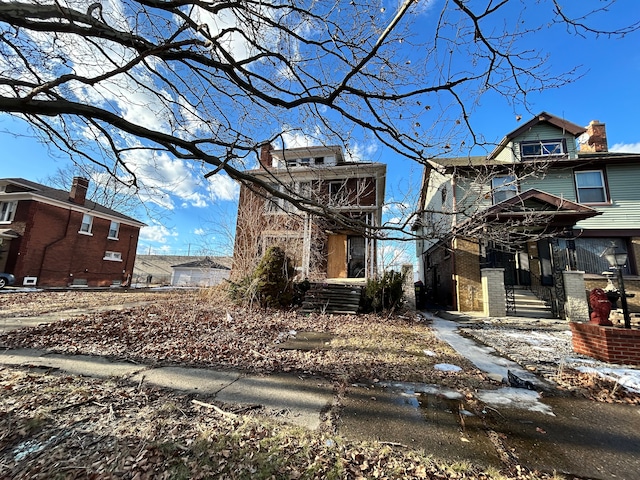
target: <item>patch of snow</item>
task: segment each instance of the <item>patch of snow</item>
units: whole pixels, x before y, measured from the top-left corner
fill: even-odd
[[[444,363],[440,364],[433,365],[436,370],[448,372],[457,372],[462,371],[462,368],[456,365]]]
[[[428,356],[433,357],[437,356],[436,355],[436,353],[430,350],[423,350],[423,353]]]
[[[597,367],[579,366],[575,370],[586,373],[593,373],[612,381],[616,382],[621,386],[635,393],[640,393],[640,370],[636,369],[626,368]]]
[[[480,390],[476,395],[478,399],[494,408],[499,408],[522,409],[535,412],[539,412],[548,415],[555,416],[551,408],[540,401],[540,396],[536,391],[507,387],[496,390]]]
[[[459,334],[457,330],[458,326],[455,322],[443,319],[427,312],[421,314],[431,321],[437,338],[446,342],[460,354],[470,360],[479,369],[489,374],[494,374],[494,377],[507,378],[507,369],[522,379],[530,382],[535,386],[542,388],[546,387],[545,383],[530,372],[524,369],[517,363],[499,356],[493,348],[480,345],[476,342]]]

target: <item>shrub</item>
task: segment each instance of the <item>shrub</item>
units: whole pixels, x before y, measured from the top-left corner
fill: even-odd
[[[379,311],[396,309],[402,305],[404,298],[403,283],[404,285],[405,277],[402,273],[392,270],[385,271],[381,278],[368,280],[364,291],[361,308],[365,312]]]
[[[229,289],[229,293],[232,300],[246,304],[251,304],[256,301],[263,307],[285,307],[291,305],[294,299],[293,278],[295,270],[290,259],[280,247],[270,247],[266,252],[251,275],[236,283],[232,283]]]

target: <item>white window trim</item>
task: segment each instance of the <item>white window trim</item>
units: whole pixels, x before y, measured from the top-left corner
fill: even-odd
[[[91,215],[87,213],[83,214],[83,215],[80,228],[78,232],[80,234],[88,235],[93,236],[92,230],[94,217]],[[83,225],[85,225],[85,217],[91,218],[90,219],[90,221],[88,230],[82,230]]]
[[[586,170],[574,171],[574,176],[576,191],[576,196],[578,203],[589,204],[605,204],[609,202],[609,201],[603,169],[595,169],[591,170]],[[583,173],[599,173],[601,181],[601,186],[597,187],[581,187],[584,189],[594,189],[598,188],[602,190],[604,200],[600,201],[582,201],[580,197],[580,191],[581,189],[578,184],[578,175]]]
[[[13,222],[17,208],[17,201],[8,201],[10,202],[2,201],[4,202],[0,202],[9,205],[7,212],[8,214],[6,219],[0,219],[0,223],[3,224],[7,224]]]
[[[517,177],[514,175],[497,175],[491,179],[491,183],[492,201],[494,205],[502,201],[496,201],[496,194],[500,192],[513,192],[513,195],[504,199],[503,201],[507,199],[518,195],[519,191],[517,180]],[[504,178],[509,178],[510,180],[506,182],[502,182],[497,186],[495,180]]]
[[[119,234],[120,226],[121,226],[120,222],[115,221],[111,221],[109,228],[109,233],[111,233],[111,227],[114,222],[117,226],[116,231],[116,235],[114,236],[108,235],[108,237],[106,237],[110,240],[119,240]]]
[[[107,251],[106,250],[103,260],[110,261],[122,262],[123,261],[121,252]]]
[[[564,155],[568,154],[567,153],[564,140],[563,139],[559,139],[554,139],[538,140],[528,141],[524,141],[520,143],[520,150],[521,156],[525,158],[538,157],[550,157]],[[530,146],[533,145],[541,145],[540,149],[541,153],[537,155],[528,155],[524,153],[524,147]],[[560,153],[545,153],[544,148],[541,146],[545,144],[556,144],[560,146]]]

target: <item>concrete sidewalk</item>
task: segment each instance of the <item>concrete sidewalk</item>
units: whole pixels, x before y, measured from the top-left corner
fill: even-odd
[[[25,366],[59,370],[70,374],[100,378],[108,378],[112,377],[125,378],[136,384],[143,383],[184,392],[199,394],[225,403],[244,405],[260,405],[265,413],[275,415],[286,422],[314,430],[320,425],[321,413],[328,408],[333,399],[332,385],[325,380],[312,378],[303,378],[291,375],[271,375],[267,376],[247,375],[232,371],[219,371],[201,368],[188,368],[175,366],[155,368],[126,362],[114,362],[101,357],[81,355],[60,355],[32,349],[17,349],[0,352],[0,364],[11,366]]]

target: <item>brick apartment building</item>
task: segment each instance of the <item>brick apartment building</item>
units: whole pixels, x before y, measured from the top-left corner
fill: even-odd
[[[341,146],[318,146],[276,150],[265,144],[261,150],[259,169],[247,173],[269,184],[274,188],[295,198],[308,198],[320,206],[327,206],[346,216],[360,221],[363,226],[360,230],[346,228],[319,215],[302,211],[292,203],[245,185],[241,186],[235,242],[232,278],[240,278],[250,272],[269,246],[278,246],[284,249],[293,260],[299,277],[314,281],[341,278],[372,278],[376,272],[377,240],[366,234],[368,227],[380,226],[385,189],[386,164],[372,162],[355,162],[345,160]]]
[[[143,223],[87,199],[88,180],[76,176],[69,191],[56,189],[20,178],[10,178],[0,179],[0,270],[16,275],[16,285],[27,285],[49,287],[83,286],[100,287],[129,284],[133,270],[139,233]]]

